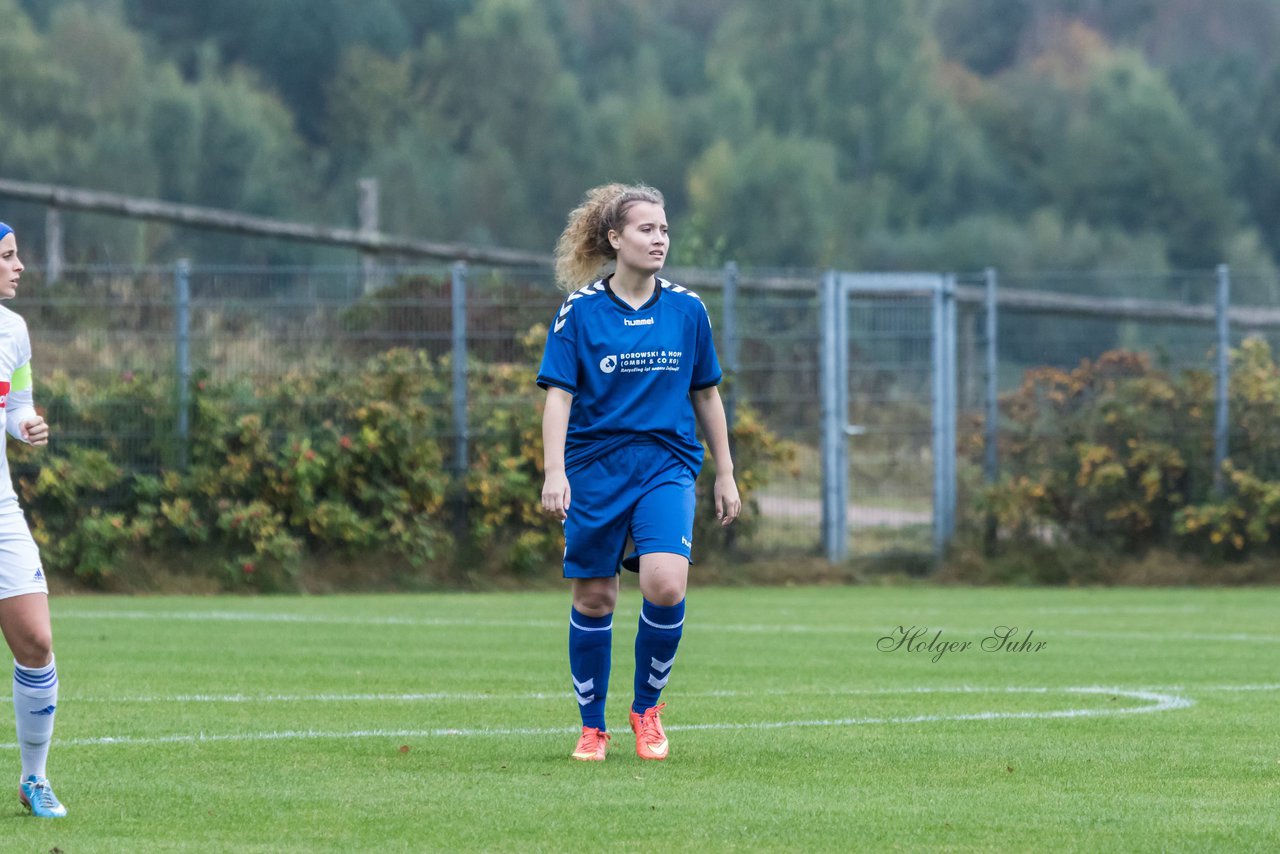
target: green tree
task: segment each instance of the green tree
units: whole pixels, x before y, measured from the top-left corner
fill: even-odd
[[[810,0],[786,5],[760,0],[367,0],[220,0],[182,5],[162,0],[0,0],[7,27],[0,35],[0,173],[316,221],[352,222],[357,177],[382,178],[383,228],[431,237],[547,249],[584,188],[606,180],[646,181],[666,192],[678,258],[784,265],[888,263],[912,267],[992,253],[985,264],[1058,258],[1071,267],[1112,262],[1206,266],[1229,256],[1268,268],[1280,252],[1280,76],[1270,52],[1280,28],[1280,6],[1269,0],[1213,4],[1143,0]],[[321,251],[71,214],[68,224],[73,259],[153,260],[177,253],[237,261],[316,258]],[[1038,240],[1055,232],[1068,241],[1056,254]],[[22,224],[28,246],[44,223],[34,225]]]
[[[378,178],[383,189],[381,203],[382,228],[389,233],[429,235],[436,239],[463,240],[467,235],[467,225],[458,212],[464,158],[454,152],[445,138],[416,122],[398,133],[390,143],[377,148],[361,166],[361,174]],[[354,206],[350,184],[345,184],[335,189],[335,196],[343,201],[342,206],[349,210]]]
[[[461,202],[466,230],[500,243],[548,247],[560,229],[563,213],[576,203],[584,188],[583,175],[590,175],[594,157],[585,106],[575,78],[568,72],[540,5],[532,0],[480,0],[448,38],[433,34],[425,45],[421,64],[422,84],[426,93],[423,119],[432,130],[447,137],[453,150],[468,160]]]
[[[1133,233],[1150,229],[1165,236],[1174,265],[1209,267],[1222,257],[1227,236],[1233,230],[1235,214],[1227,192],[1224,171],[1210,139],[1196,127],[1163,77],[1133,51],[1110,49],[1100,37],[1081,26],[1063,32],[1063,40],[1051,46],[1032,68],[1002,83],[1031,118],[1030,138],[1020,159],[1032,169],[1027,179],[1046,194],[1048,202],[1059,207],[1067,219],[1080,219],[1100,226],[1117,226]]]
[[[0,67],[10,84],[0,91],[0,172],[32,179],[265,213],[283,214],[304,208],[308,183],[305,152],[293,130],[291,114],[243,71],[225,72],[215,67],[194,83],[185,82],[172,62],[150,58],[138,33],[128,27],[113,3],[60,5],[49,14],[47,31],[37,31],[11,0],[0,0],[6,26],[0,37]],[[125,219],[72,215],[68,219],[71,260],[106,260],[128,263],[154,259],[172,245],[174,229]],[[248,258],[241,238],[200,237],[185,242],[184,254]],[[43,221],[23,228],[25,244],[39,246]]]
[[[829,143],[795,137],[780,137],[767,130],[738,149],[724,141],[710,148],[692,167],[690,175],[694,233],[688,237],[697,245],[724,245],[730,248],[730,257],[746,262],[767,265],[811,265],[828,263],[832,258],[837,225],[833,188],[837,186],[837,153]],[[705,263],[707,259],[689,258],[688,262]]]
[[[409,122],[412,114],[420,102],[416,95],[410,58],[407,54],[397,59],[389,58],[365,45],[354,45],[345,52],[333,79],[328,84],[326,99],[326,137],[333,150],[349,157],[365,157],[372,151],[389,144]]]
[[[946,55],[981,75],[991,75],[1011,67],[1015,64],[1024,35],[1033,18],[1035,0],[942,0],[938,8],[933,29]]]
[[[720,85],[742,79],[753,94],[758,123],[780,134],[822,139],[839,151],[838,174],[843,179],[891,189],[891,204],[884,210],[893,227],[945,220],[972,201],[987,168],[979,136],[958,108],[954,97],[942,84],[939,52],[928,28],[928,4],[921,0],[890,4],[871,0],[827,0],[781,5],[763,0],[745,0],[730,11],[716,35],[709,61],[714,82]]]
[[[1261,89],[1255,114],[1254,133],[1242,160],[1242,190],[1250,205],[1262,234],[1274,257],[1280,258],[1280,92],[1276,91],[1280,83],[1280,65],[1273,69]]]
[[[59,9],[52,15],[47,33],[38,32],[11,2],[0,11],[6,22],[0,69],[9,80],[0,96],[0,167],[6,174],[55,183],[79,184],[119,190],[136,188],[144,194],[156,191],[155,170],[146,155],[146,95],[150,80],[138,36],[108,12],[75,5]],[[131,261],[143,251],[144,225],[123,220],[78,216],[71,219],[79,239],[77,257]],[[34,249],[43,233],[43,221],[23,228],[24,243]]]
[[[225,63],[244,65],[257,71],[293,110],[297,126],[310,142],[324,138],[325,90],[347,48],[360,43],[394,58],[410,47],[410,28],[396,0],[363,0],[358,4],[343,0],[231,0],[183,5],[181,12],[164,0],[125,0],[129,21],[153,33],[166,52],[179,59],[189,76],[197,72],[203,47],[211,44]]]

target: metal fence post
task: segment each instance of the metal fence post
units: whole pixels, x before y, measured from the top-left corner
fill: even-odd
[[[453,473],[460,482],[467,472],[469,458],[468,446],[469,440],[468,418],[467,365],[468,352],[467,341],[467,311],[466,298],[467,262],[459,261],[452,265],[451,272],[452,369],[452,417],[454,437]]]
[[[46,239],[45,284],[55,284],[60,280],[65,262],[64,231],[61,211],[57,206],[51,205],[46,209]]]
[[[948,274],[943,281],[944,330],[946,350],[947,370],[945,378],[946,398],[945,402],[946,428],[945,437],[946,512],[944,530],[945,543],[950,544],[956,530],[958,453],[957,432],[958,428],[958,388],[959,376],[957,352],[958,338],[958,308],[956,298],[956,278],[954,274]]]
[[[452,422],[454,438],[451,491],[455,542],[460,547],[469,543],[469,526],[467,510],[466,476],[469,459],[468,391],[467,387],[468,365],[467,312],[467,263],[459,260],[451,268],[452,412]]]
[[[848,472],[846,427],[848,422],[847,393],[847,326],[843,321],[846,309],[838,273],[830,271],[823,275],[821,290],[821,411],[822,503],[823,547],[827,560],[833,563],[843,562],[848,556],[847,518]]]
[[[356,214],[360,224],[360,233],[365,234],[377,234],[379,226],[379,211],[381,206],[378,200],[378,178],[362,178],[355,183],[359,193],[359,201],[356,207]],[[360,252],[360,285],[365,294],[371,294],[383,285],[382,276],[382,265],[375,252]]]
[[[988,268],[984,271],[985,285],[985,331],[986,343],[985,362],[986,366],[983,482],[989,485],[995,484],[999,476],[998,446],[999,432],[998,381],[998,316],[997,300],[998,274],[994,268]],[[989,513],[986,519],[984,537],[988,555],[994,550],[998,533],[996,515]]]
[[[191,387],[190,341],[190,263],[188,259],[180,259],[175,266],[174,284],[175,290],[175,335],[176,357],[177,414],[177,464],[180,469],[186,469],[189,462]]]
[[[723,272],[723,336],[725,356],[724,362],[729,374],[729,381],[726,385],[724,404],[728,430],[731,441],[736,420],[736,388],[739,369],[739,346],[736,316],[736,310],[738,279],[738,266],[731,261],[726,263]]]
[[[728,382],[724,384],[724,404],[727,432],[731,455],[736,456],[736,443],[734,437],[736,420],[737,388],[739,373],[739,346],[737,324],[737,310],[738,268],[735,262],[726,262],[723,272],[723,336],[725,355],[723,367],[728,371]],[[731,526],[724,530],[726,548],[732,552],[735,546],[737,527]]]
[[[984,273],[985,287],[986,384],[985,390],[984,461],[984,481],[989,484],[997,482],[999,470],[998,455],[999,414],[998,403],[998,331],[997,298],[998,274],[994,268],[987,268]]]
[[[935,555],[940,559],[954,532],[956,473],[956,392],[955,360],[956,352],[955,311],[955,281],[953,276],[939,277],[933,293],[933,414],[934,504],[933,518]]]
[[[1220,264],[1217,269],[1216,317],[1217,335],[1216,369],[1215,373],[1216,397],[1214,436],[1214,461],[1213,492],[1216,497],[1222,497],[1225,490],[1223,467],[1229,452],[1229,388],[1230,376],[1229,355],[1231,342],[1229,318],[1230,300],[1230,276],[1228,264]]]

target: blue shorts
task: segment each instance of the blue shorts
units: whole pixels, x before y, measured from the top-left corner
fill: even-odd
[[[565,537],[564,578],[611,577],[618,572],[629,534],[639,554],[670,553],[691,557],[695,500],[695,473],[666,447],[654,442],[629,443],[595,460],[570,476],[570,507],[564,525]]]

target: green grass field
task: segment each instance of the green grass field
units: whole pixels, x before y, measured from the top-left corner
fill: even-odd
[[[0,752],[16,783],[9,808],[1,809],[3,851],[658,851],[669,850],[1232,851],[1274,849],[1280,830],[1280,589],[1164,590],[969,589],[924,587],[693,589],[683,644],[664,699],[673,757],[663,764],[637,760],[625,730],[638,592],[625,589],[615,629],[611,757],[601,765],[569,761],[577,727],[565,660],[567,593],[226,598],[54,598],[61,693],[50,775],[71,816],[59,822],[26,818],[16,799],[17,753],[11,735]],[[973,644],[943,653],[876,648],[900,626],[928,629],[918,640]],[[1015,627],[1041,649],[983,651],[980,644],[998,625]]]

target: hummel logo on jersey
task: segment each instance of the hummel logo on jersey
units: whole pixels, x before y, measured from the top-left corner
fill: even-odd
[[[566,302],[559,311],[557,318],[554,324],[554,332],[558,333],[563,327],[567,321],[567,316],[573,306],[570,302]]]
[[[607,374],[613,373],[617,367],[617,357],[614,355],[610,355],[605,357],[600,361],[599,366],[600,370]]]
[[[649,318],[637,319],[624,318],[624,324],[629,327],[654,325],[656,319],[650,316]]]
[[[30,712],[31,715],[42,716],[48,716],[53,715],[56,709],[56,705],[50,705],[42,709]]]

